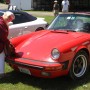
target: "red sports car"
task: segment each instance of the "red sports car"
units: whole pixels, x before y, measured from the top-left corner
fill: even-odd
[[[14,69],[21,72],[34,76],[46,78],[53,78],[58,77],[64,75],[71,75],[69,76],[73,79],[79,79],[86,75],[86,74],[88,70],[90,60],[89,55],[90,57],[90,14],[88,13],[71,13],[67,14],[61,14],[56,17],[52,22],[47,29],[48,30],[44,30],[36,32],[35,32],[25,35],[11,39],[11,41],[15,47],[18,57],[8,57],[6,58],[6,62]]]

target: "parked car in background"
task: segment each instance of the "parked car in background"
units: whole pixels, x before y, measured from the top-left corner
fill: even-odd
[[[68,75],[73,79],[75,80],[80,79],[85,76],[88,70],[88,68],[90,64],[90,14],[88,13],[69,13],[67,14],[61,14],[56,17],[47,29],[48,30],[44,30],[25,35],[11,39],[11,41],[15,47],[16,48],[16,52],[18,55],[18,57],[8,57],[6,58],[6,62],[14,69],[20,72],[21,72],[34,76],[46,78],[53,78],[58,77],[64,75]]]
[[[15,16],[15,21],[14,19],[11,23],[11,25],[9,25],[9,30],[10,28],[9,34],[9,38],[11,38],[22,35],[28,33],[35,31],[37,31],[45,29],[47,25],[47,22],[43,19],[45,18],[38,18],[29,14],[26,12],[19,11],[15,10],[8,10],[12,12],[13,12]],[[4,14],[3,13],[7,10],[4,10],[0,11],[0,16]]]

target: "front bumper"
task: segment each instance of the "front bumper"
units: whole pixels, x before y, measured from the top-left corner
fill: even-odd
[[[10,58],[6,58],[6,62],[14,69],[21,72],[34,76],[38,77],[49,78],[54,78],[59,76],[66,75],[68,73],[67,69],[68,65],[68,61],[64,62],[65,63],[51,62],[46,62],[31,60],[23,58],[16,58],[18,59]]]

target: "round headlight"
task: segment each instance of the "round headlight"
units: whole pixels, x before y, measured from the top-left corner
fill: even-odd
[[[58,59],[60,57],[60,53],[58,49],[54,48],[51,52],[51,55],[53,59]]]

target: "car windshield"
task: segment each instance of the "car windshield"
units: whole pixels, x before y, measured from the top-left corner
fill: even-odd
[[[70,31],[68,30],[73,31],[77,31],[86,32],[90,32],[90,15],[78,14],[61,14],[57,16],[52,22],[47,29],[52,30],[67,30]]]

